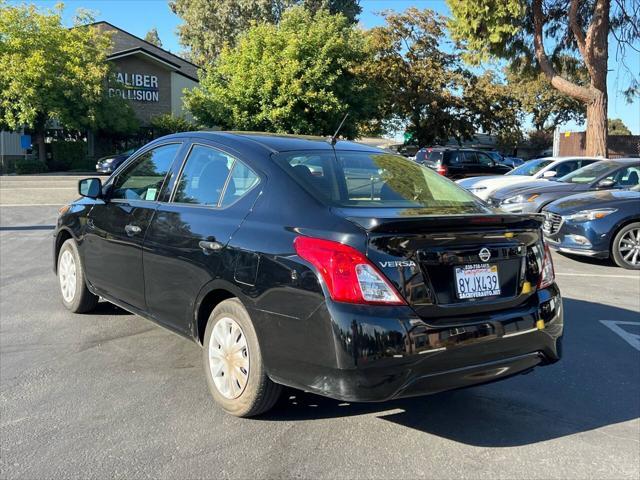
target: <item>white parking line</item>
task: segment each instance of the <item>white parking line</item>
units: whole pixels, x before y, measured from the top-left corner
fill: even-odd
[[[627,325],[640,326],[640,322],[620,321],[604,320],[600,320],[601,323],[606,326],[621,337],[624,340],[637,350],[640,351],[640,335],[631,333],[627,331],[620,327],[620,325]]]
[[[555,275],[558,276],[565,276],[588,277],[592,277],[615,278],[623,278],[640,279],[640,276],[626,275],[618,275],[602,274],[598,274],[566,273],[562,273],[556,272]]]

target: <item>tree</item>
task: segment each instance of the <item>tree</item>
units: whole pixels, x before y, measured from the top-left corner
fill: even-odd
[[[153,129],[156,136],[161,136],[176,133],[196,130],[198,128],[196,124],[188,120],[183,115],[177,116],[170,114],[160,114],[162,115],[157,115],[151,118],[150,124]]]
[[[49,121],[54,120],[71,129],[81,129],[94,124],[98,112],[105,99],[105,89],[110,69],[105,59],[111,40],[96,28],[86,25],[68,29],[61,23],[62,5],[57,6],[54,10],[42,12],[32,5],[9,6],[0,0],[0,120],[12,130],[25,126],[33,130],[41,161],[45,161],[45,129]],[[80,18],[80,22],[86,22],[88,18]]]
[[[183,19],[184,23],[178,27],[178,33],[182,45],[188,48],[190,58],[196,63],[202,65],[213,62],[218,56],[225,45],[232,47],[236,45],[239,36],[247,30],[253,23],[262,22],[277,24],[281,19],[285,11],[292,6],[301,5],[312,13],[322,10],[327,10],[333,14],[342,13],[351,23],[355,23],[357,16],[360,12],[359,0],[170,0],[170,7],[174,13]]]
[[[159,35],[156,27],[153,27],[152,29],[147,32],[144,38],[144,40],[158,47],[162,47],[162,43],[159,37]]]
[[[617,118],[613,119],[608,119],[608,135],[631,135],[631,132],[621,119]]]
[[[409,8],[404,13],[384,12],[385,24],[370,30],[367,34],[372,59],[363,68],[382,93],[378,116],[382,121],[378,128],[389,132],[403,130],[412,143],[424,146],[447,142],[451,137],[461,140],[472,136],[478,127],[473,124],[482,117],[479,111],[470,116],[461,93],[466,87],[468,95],[477,98],[476,106],[482,104],[480,88],[472,92],[474,85],[473,75],[461,68],[457,56],[446,52],[439,47],[445,42],[445,19],[432,11]]]
[[[607,70],[609,33],[613,34],[619,48],[632,45],[640,36],[637,19],[640,13],[640,3],[636,0],[613,0],[613,9],[610,0],[446,0],[453,14],[450,25],[453,38],[461,42],[469,53],[467,58],[476,62],[491,56],[509,59],[515,63],[537,66],[558,91],[585,104],[587,120],[586,155],[607,156]],[[588,72],[589,82],[584,84],[571,81],[557,71],[553,61],[560,56],[577,54]]]
[[[359,68],[366,58],[365,38],[362,32],[350,24],[346,17],[321,10],[314,14],[301,7],[294,7],[284,13],[279,25],[264,23],[251,27],[234,48],[226,46],[215,63],[201,77],[200,86],[186,94],[186,106],[202,124],[234,129],[322,135],[333,134],[345,114],[349,115],[340,133],[350,139],[358,134],[360,125],[374,114],[377,95]]]
[[[510,86],[499,81],[495,72],[490,70],[479,76],[467,75],[468,79],[464,89],[462,98],[464,109],[460,113],[472,122],[475,129],[497,137],[497,144],[504,149],[511,149],[519,144],[524,137],[521,127],[523,122],[521,104],[517,96],[515,96]]]
[[[530,115],[535,130],[554,130],[557,126],[571,122],[582,123],[585,118],[586,108],[584,103],[561,93],[550,84],[544,74],[526,69],[506,68],[506,74],[507,86],[520,103],[521,108],[525,114]],[[584,68],[580,68],[575,58],[571,57],[563,57],[555,68],[572,81],[584,83],[588,80],[588,74]]]

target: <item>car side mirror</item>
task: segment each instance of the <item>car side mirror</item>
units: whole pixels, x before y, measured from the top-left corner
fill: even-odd
[[[596,188],[599,189],[608,189],[613,188],[616,184],[615,180],[605,178],[597,183]]]
[[[543,173],[543,178],[552,178],[556,176],[557,174],[557,172],[553,170],[550,170]]]
[[[100,178],[87,178],[79,181],[78,186],[78,191],[81,196],[94,199],[100,198],[102,194],[102,186]]]

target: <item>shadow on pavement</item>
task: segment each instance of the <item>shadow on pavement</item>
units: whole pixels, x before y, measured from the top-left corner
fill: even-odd
[[[89,315],[107,315],[105,316],[114,315],[124,315],[133,316],[135,315],[107,301],[100,301],[94,310]]]
[[[20,231],[53,230],[55,227],[55,225],[28,225],[26,226],[0,226],[0,231]]]
[[[516,377],[489,385],[423,397],[396,400],[374,404],[342,402],[299,391],[288,389],[277,407],[260,419],[275,421],[293,421],[340,417],[377,413],[378,418],[421,431],[467,444],[488,447],[522,446],[587,431],[640,418],[640,365],[638,361],[638,352],[601,324],[599,320],[638,321],[638,313],[630,310],[573,299],[565,299],[565,321],[564,358],[555,365],[536,369],[534,373]]]

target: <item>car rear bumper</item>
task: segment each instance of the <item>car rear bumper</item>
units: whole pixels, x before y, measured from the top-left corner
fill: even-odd
[[[329,305],[336,364],[331,366],[318,364],[311,354],[301,356],[295,363],[295,368],[267,368],[273,381],[345,401],[383,401],[396,398],[429,394],[491,382],[529,371],[532,367],[557,362],[561,357],[561,341],[563,329],[563,308],[558,289],[555,285],[533,295],[533,301],[518,309],[493,313],[462,321],[443,323],[440,318],[437,327],[414,315],[392,317],[402,308],[389,309],[388,316],[381,312],[385,309],[341,304]],[[298,347],[299,352],[311,352],[314,347],[310,345],[308,349]],[[315,343],[319,339],[308,339]]]

